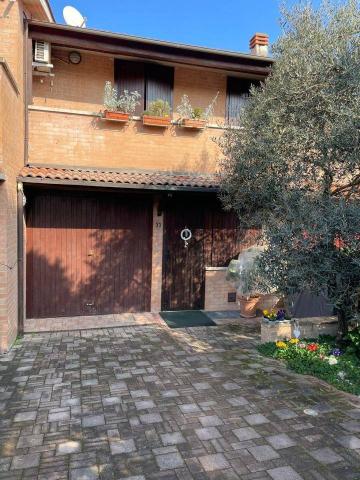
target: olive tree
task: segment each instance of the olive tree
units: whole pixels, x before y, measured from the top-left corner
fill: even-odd
[[[288,294],[305,289],[326,293],[338,312],[340,331],[345,333],[348,321],[357,307],[360,281],[360,69],[360,12],[358,0],[348,0],[339,4],[325,2],[316,10],[308,2],[282,11],[282,34],[272,50],[275,61],[270,75],[260,86],[252,89],[248,102],[239,114],[238,126],[227,130],[220,141],[223,154],[222,183],[223,190],[222,197],[225,206],[236,210],[242,223],[247,226],[262,225],[262,239],[266,247],[256,263],[257,276],[268,290],[275,289],[284,294]]]

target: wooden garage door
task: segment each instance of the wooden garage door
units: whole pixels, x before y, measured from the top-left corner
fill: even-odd
[[[237,217],[235,213],[223,211],[219,202],[216,198],[201,196],[182,196],[178,195],[167,201],[164,207],[164,255],[162,310],[181,310],[200,309],[204,308],[205,278],[205,266],[219,267],[227,266],[231,259],[235,258],[244,246],[249,233],[239,230]],[[187,248],[184,248],[184,242],[180,237],[181,230],[187,227],[192,231],[192,237]]]
[[[122,196],[115,194],[81,194],[38,193],[28,196],[27,211],[27,232],[26,236],[27,254],[26,276],[27,280],[27,318],[39,318],[118,313],[126,311],[145,311],[150,309],[151,269],[152,199],[138,196]]]

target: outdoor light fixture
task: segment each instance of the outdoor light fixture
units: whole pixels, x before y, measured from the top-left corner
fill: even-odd
[[[70,62],[71,63],[75,65],[79,64],[81,62],[82,58],[80,53],[76,51],[71,51],[73,52],[70,52],[68,57]]]

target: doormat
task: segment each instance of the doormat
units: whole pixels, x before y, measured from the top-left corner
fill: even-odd
[[[160,312],[160,315],[170,328],[182,328],[202,326],[216,326],[216,323],[211,320],[206,314],[201,311],[166,311],[164,312]]]

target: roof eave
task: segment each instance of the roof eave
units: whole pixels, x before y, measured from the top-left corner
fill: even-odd
[[[212,193],[216,193],[219,191],[219,187],[197,187],[187,186],[165,185],[157,185],[135,184],[126,183],[104,182],[93,181],[75,180],[54,179],[34,177],[26,177],[18,176],[17,180],[23,184],[42,185],[53,185],[77,187],[75,186],[84,187],[109,188],[122,189],[164,191],[175,191]]]
[[[84,28],[73,27],[37,21],[29,21],[29,34],[34,38],[40,38],[59,46],[64,46],[113,54],[114,56],[119,55],[138,57],[146,57],[161,61],[172,61],[176,63],[188,63],[238,71],[245,71],[266,76],[273,62],[271,58],[257,56],[235,52],[220,50],[144,38]]]

